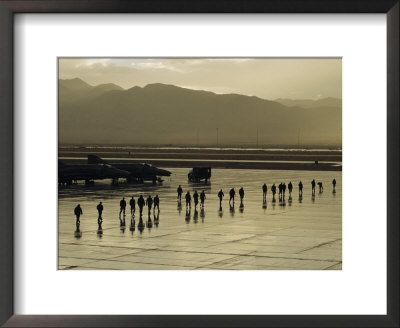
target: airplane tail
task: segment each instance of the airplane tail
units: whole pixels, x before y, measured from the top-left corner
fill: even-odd
[[[91,155],[89,154],[87,155],[88,159],[88,164],[108,164],[108,163],[96,155]]]

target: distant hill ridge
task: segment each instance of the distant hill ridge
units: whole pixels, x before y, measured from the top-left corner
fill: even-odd
[[[254,146],[258,139],[259,145],[341,145],[341,100],[334,98],[310,100],[277,99],[273,101],[251,96],[236,94],[218,94],[208,91],[194,90],[167,84],[155,83],[140,87],[136,86],[126,90],[115,84],[110,83],[93,86],[78,78],[66,80],[59,79],[59,143],[76,143],[175,144],[233,144]]]
[[[113,83],[109,83],[93,86],[79,78],[75,78],[71,79],[59,79],[59,86],[62,88],[67,88],[71,91],[83,90],[87,90],[90,88],[94,88],[105,91],[118,90],[134,90],[146,88],[157,88],[164,87],[179,88],[187,90],[207,92],[214,94],[216,94],[210,91],[196,90],[177,86],[169,84],[158,83],[154,83],[148,84],[143,87],[136,86],[126,89],[123,88]],[[311,106],[315,107],[319,105],[332,106],[341,106],[342,99],[331,97],[325,97],[327,98],[315,99],[300,99],[278,98],[272,101],[274,101],[289,107],[302,107],[307,108]],[[241,95],[234,93],[228,93],[231,95]],[[268,100],[255,96],[250,96],[261,99]]]

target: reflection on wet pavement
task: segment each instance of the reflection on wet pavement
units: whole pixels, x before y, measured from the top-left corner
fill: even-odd
[[[341,172],[242,170],[213,169],[211,183],[188,183],[187,178],[188,169],[171,169],[172,175],[161,185],[136,185],[122,184],[113,187],[109,180],[90,186],[78,185],[59,189],[59,269],[142,270],[219,269],[236,270],[341,269],[342,254],[341,183]],[[141,193],[145,197],[158,194],[160,198],[160,211],[152,211],[149,216],[146,207],[141,218],[137,207],[133,217],[127,209],[125,216],[119,217],[119,201],[124,197],[128,200],[133,195],[136,200]],[[190,207],[177,201],[176,187],[181,183],[184,193],[205,190],[206,197],[204,208],[200,205]],[[293,193],[280,198],[277,193],[273,202],[271,185],[290,181],[294,184]],[[229,189],[244,187],[245,194],[243,204],[237,196],[234,205],[229,206]],[[79,236],[75,236],[76,230],[74,208],[79,202],[84,213],[80,218]],[[325,192],[311,195],[311,179],[323,182]],[[96,207],[100,200],[104,205],[100,227]],[[220,209],[217,194],[221,188],[226,193]],[[263,202],[262,187],[263,183],[268,185],[267,199]],[[299,196],[297,185],[300,179],[304,184],[303,196]],[[336,193],[332,193],[332,178],[337,180]]]

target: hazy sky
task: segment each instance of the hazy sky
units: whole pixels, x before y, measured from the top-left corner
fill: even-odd
[[[114,83],[126,89],[136,86],[144,86],[151,83],[160,83],[171,84],[192,89],[208,90],[217,93],[236,93],[256,96],[266,99],[286,98],[299,99],[315,99],[329,97],[342,98],[342,74],[341,59],[248,59],[244,58],[230,59],[207,59],[201,58],[179,59],[170,59],[162,58],[148,59],[87,58],[83,59],[59,59],[59,79],[80,78],[92,85],[107,83]]]

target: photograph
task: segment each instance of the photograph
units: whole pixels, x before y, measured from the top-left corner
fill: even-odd
[[[58,251],[57,270],[342,270],[342,57],[293,58],[257,57],[108,57],[59,57],[56,81],[58,85]]]

